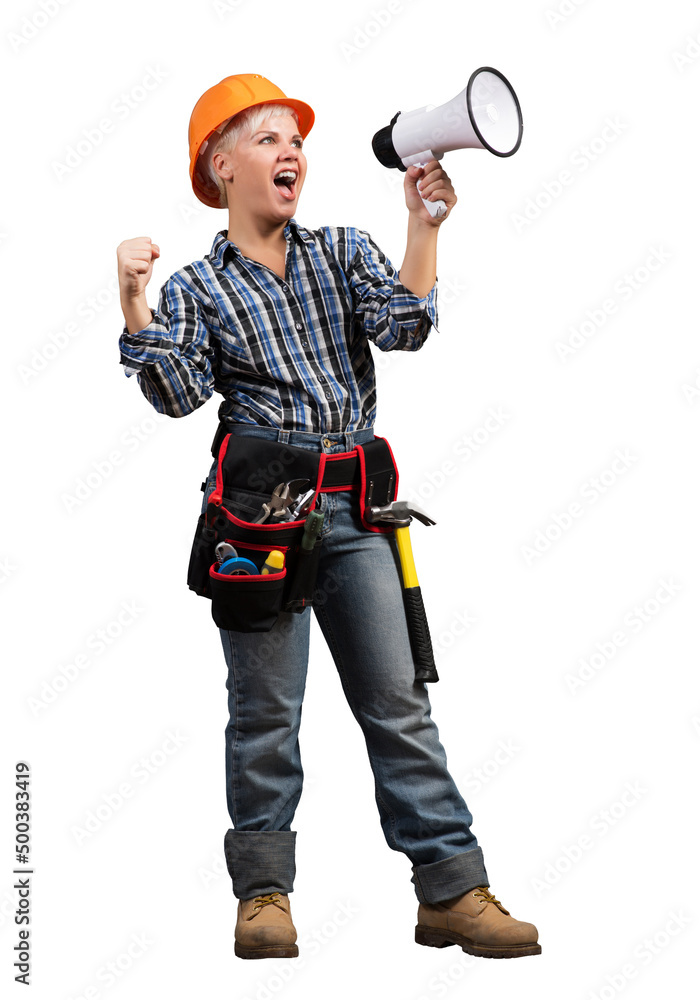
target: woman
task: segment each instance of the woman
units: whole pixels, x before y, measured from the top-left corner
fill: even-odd
[[[418,350],[436,321],[436,234],[457,201],[451,182],[436,160],[407,170],[404,187],[409,217],[406,253],[399,275],[367,233],[350,227],[302,228],[293,217],[308,169],[302,144],[314,122],[313,110],[256,74],[227,77],[200,98],[190,120],[190,174],[196,195],[208,206],[228,208],[228,229],[217,234],[210,254],[174,273],[162,287],[157,311],[148,308],[144,292],[160,249],[146,237],[125,241],[118,248],[120,294],[126,325],[120,341],[122,362],[158,411],[181,417],[204,403],[216,390],[225,397],[219,411],[227,455],[303,456],[334,466],[322,457],[364,453],[375,440],[376,391],[370,341],[382,350]],[[410,857],[419,906],[416,941],[434,946],[456,943],[470,954],[499,958],[541,953],[534,925],[514,920],[490,892],[481,849],[471,829],[472,817],[448,770],[424,683],[416,680],[391,534],[368,529],[355,479],[332,489],[317,488],[313,498],[322,521],[313,610],[334,658],[348,703],[365,736],[382,828],[389,847]],[[266,632],[220,627],[228,674],[230,720],[226,730],[227,801],[233,827],[225,836],[225,856],[238,902],[235,954],[247,958],[294,956],[298,953],[289,902],[295,873],[293,817],[303,788],[298,736],[308,657],[310,612],[282,611]],[[250,489],[250,478],[222,491],[215,460],[206,483],[203,513],[223,504],[237,528],[285,515],[271,504],[269,488]],[[433,219],[420,198],[445,201],[447,213]],[[342,163],[338,177],[346,176],[351,165]]]

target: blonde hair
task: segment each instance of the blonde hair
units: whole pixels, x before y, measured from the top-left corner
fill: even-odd
[[[227,207],[226,183],[214,169],[212,160],[215,153],[228,153],[233,151],[238,141],[244,133],[251,135],[257,131],[264,120],[270,117],[274,118],[291,115],[299,125],[299,118],[297,112],[289,106],[273,103],[269,103],[241,111],[230,120],[224,123],[220,131],[218,140],[211,148],[208,162],[210,175],[215,182],[219,192],[219,205],[222,209]]]

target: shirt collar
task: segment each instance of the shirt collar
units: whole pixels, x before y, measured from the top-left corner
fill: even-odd
[[[227,238],[227,228],[217,233],[213,243],[210,258],[212,262],[222,269],[226,266],[229,260],[241,253],[238,246]],[[314,243],[314,237],[311,231],[301,226],[292,217],[284,228],[284,236],[287,241],[293,240],[297,242]]]

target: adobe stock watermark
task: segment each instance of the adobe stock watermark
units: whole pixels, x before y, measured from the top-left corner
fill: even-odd
[[[77,846],[81,847],[96,834],[133,799],[140,789],[152,780],[153,776],[162,771],[163,767],[178,753],[182,746],[189,742],[189,737],[182,735],[178,729],[174,732],[169,731],[157,747],[141,757],[130,767],[127,778],[119,783],[117,787],[101,794],[100,801],[86,812],[82,820],[82,825],[74,824],[70,829]]]
[[[484,787],[511,762],[520,754],[522,748],[518,746],[510,739],[505,740],[500,739],[496,748],[490,755],[476,767],[472,768],[462,776],[462,782],[469,792],[478,793]]]
[[[662,246],[650,246],[645,257],[633,270],[626,272],[614,282],[611,293],[594,308],[586,310],[584,318],[568,328],[568,336],[555,342],[554,349],[560,361],[565,363],[582,349],[606,324],[611,317],[617,314],[621,305],[630,301],[672,257],[671,253]]]
[[[631,638],[639,634],[682,591],[682,587],[672,578],[666,579],[661,578],[653,593],[641,602],[636,604],[623,616],[622,625],[605,638],[596,642],[594,651],[586,656],[579,658],[577,671],[566,673],[565,681],[570,694],[575,695],[610,664],[620,650],[626,646]]]
[[[668,913],[663,924],[636,945],[629,960],[612,973],[604,976],[604,982],[589,992],[587,1000],[613,1000],[645,969],[660,955],[667,949],[674,939],[678,937],[692,922],[691,916],[680,910],[675,910]]]
[[[454,442],[450,452],[451,457],[446,458],[439,466],[426,473],[422,482],[419,486],[408,491],[408,500],[420,504],[434,496],[450,479],[459,473],[461,464],[468,461],[494,438],[511,418],[502,406],[488,408],[486,417],[475,427]]]
[[[188,224],[194,219],[200,218],[204,213],[205,209],[202,203],[198,201],[193,194],[191,198],[177,203],[176,207],[181,221]]]
[[[671,53],[671,61],[680,75],[689,67],[694,65],[700,56],[700,31],[694,35],[686,34],[684,47],[681,52],[677,49]]]
[[[478,619],[465,610],[455,612],[455,613],[448,627],[443,629],[438,633],[431,634],[433,648],[436,654],[448,653],[477,623]]]
[[[568,22],[572,15],[576,13],[588,0],[561,0],[555,8],[548,8],[545,12],[545,17],[551,28],[555,30],[564,24]]]
[[[317,956],[361,910],[351,899],[337,903],[332,915],[311,931],[302,935],[298,942],[300,956],[281,962],[277,960],[274,965],[274,972],[264,978],[259,980],[253,990],[249,990],[241,1000],[272,1000],[283,991],[289,982],[302,970],[306,967],[308,958]]]
[[[621,794],[594,814],[588,822],[587,827],[591,832],[583,832],[573,843],[560,845],[560,852],[554,860],[546,864],[542,873],[529,881],[538,898],[560,883],[562,878],[567,874],[631,812],[648,793],[648,789],[639,781],[627,781]]]
[[[687,403],[690,405],[694,405],[700,398],[700,367],[698,367],[695,372],[695,376],[692,382],[686,382],[682,384],[681,388]]]
[[[105,455],[93,461],[89,470],[76,480],[72,492],[64,491],[61,495],[61,501],[67,514],[73,514],[75,510],[83,506],[114,474],[116,470],[123,466],[128,456],[133,454],[141,448],[144,443],[148,442],[161,424],[169,419],[166,415],[156,412],[150,416],[146,417],[137,424],[132,424],[118,437],[118,447],[113,448]]]
[[[1,586],[7,583],[17,570],[17,566],[12,562],[10,557],[6,556],[1,558],[0,559],[0,586]]]
[[[600,132],[578,147],[569,155],[568,162],[569,166],[560,169],[554,177],[542,182],[538,191],[528,198],[520,211],[511,213],[510,217],[517,233],[521,233],[535,222],[540,219],[544,212],[557,202],[568,189],[594,164],[599,160],[627,129],[628,125],[617,116],[613,117],[608,116]]]
[[[25,386],[42,373],[76,340],[92,322],[119,301],[118,279],[116,275],[95,292],[85,296],[75,307],[75,317],[49,333],[42,344],[32,349],[28,358],[16,368],[22,382]]]
[[[115,955],[97,968],[90,983],[78,993],[71,993],[67,1000],[99,1000],[104,991],[120,983],[124,977],[155,943],[146,932],[141,931],[132,933],[127,944]]]
[[[41,0],[30,14],[24,16],[18,26],[7,34],[7,39],[12,49],[15,53],[23,49],[41,33],[44,29],[71,0]]]
[[[204,889],[208,889],[223,878],[229,878],[229,875],[224,854],[222,853],[213,852],[207,865],[200,865],[197,870],[197,874],[200,882]]]
[[[479,965],[479,958],[462,953],[445,968],[430,978],[425,985],[420,995],[416,996],[413,1000],[433,1000],[437,997],[444,997],[450,990],[461,982],[468,971]]]
[[[385,184],[394,197],[394,200],[398,202],[401,195],[403,195],[405,173],[397,169],[389,168],[377,164],[377,169],[382,171],[382,175],[384,179]]]
[[[14,891],[6,890],[4,894],[0,899],[0,931],[4,928],[6,924],[16,927],[14,920],[17,908],[17,897]]]
[[[135,600],[123,600],[117,613],[101,626],[87,636],[81,649],[70,662],[59,665],[49,678],[43,680],[35,693],[27,697],[27,706],[34,717],[38,716],[57,701],[64,693],[70,689],[84,672],[94,666],[96,660],[114,645],[143,613],[143,610]]]
[[[170,74],[159,66],[153,67],[149,66],[138,82],[131,86],[129,90],[123,91],[108,106],[109,114],[104,114],[98,121],[83,129],[79,138],[71,145],[66,147],[63,160],[54,159],[51,163],[51,168],[56,179],[61,182],[68,176],[73,174],[115,130],[119,124],[127,119],[147,100],[150,95],[160,87]]]
[[[248,0],[213,0],[212,5],[214,11],[219,19],[219,20],[223,20],[230,14],[239,10]]]
[[[470,286],[466,279],[461,275],[455,275],[453,274],[442,277],[437,284],[437,299],[438,309],[441,315],[448,314],[454,305],[462,298],[464,294],[470,290]]]
[[[340,42],[340,48],[346,63],[350,63],[354,58],[363,53],[376,38],[389,26],[393,23],[395,17],[405,9],[405,3],[400,0],[389,0],[384,6],[368,11],[362,23],[355,25],[350,36]]]
[[[567,504],[564,510],[552,513],[543,527],[538,529],[530,543],[522,546],[520,550],[527,565],[531,566],[540,560],[574,525],[582,519],[588,509],[592,507],[618,483],[639,459],[627,449],[617,449],[613,461],[595,476],[590,477],[579,487],[578,494],[586,503],[573,500]]]

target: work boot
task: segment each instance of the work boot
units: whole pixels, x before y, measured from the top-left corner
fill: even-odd
[[[507,958],[541,954],[537,929],[533,924],[515,920],[497,899],[484,886],[470,890],[466,894],[434,904],[420,903],[418,910],[418,921],[415,931],[415,941],[420,944],[439,948],[458,943],[467,954],[488,958]]]
[[[296,930],[292,921],[288,896],[277,892],[264,895],[259,895],[251,899],[239,900],[238,907],[234,949],[236,956],[247,959],[285,957],[295,957],[299,954],[296,942]]]

